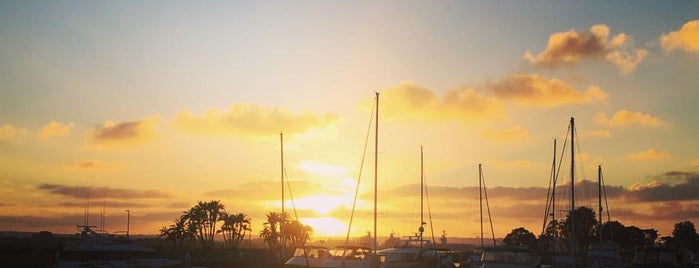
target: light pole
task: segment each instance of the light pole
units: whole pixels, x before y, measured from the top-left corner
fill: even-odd
[[[127,213],[127,225],[126,236],[127,240],[129,240],[129,236],[130,220],[130,210],[125,210]]]

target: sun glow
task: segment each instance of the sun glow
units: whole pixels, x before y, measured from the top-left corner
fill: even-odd
[[[299,219],[301,223],[311,226],[313,230],[313,237],[336,237],[346,235],[348,224],[336,218],[332,217],[316,217],[310,218],[303,218]]]

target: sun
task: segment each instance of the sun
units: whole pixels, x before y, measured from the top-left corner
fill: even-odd
[[[310,217],[298,219],[299,221],[308,226],[312,227],[313,231],[313,237],[338,237],[343,236],[347,234],[348,224],[336,218],[332,217]]]

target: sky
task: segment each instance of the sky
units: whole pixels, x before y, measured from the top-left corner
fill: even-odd
[[[540,234],[556,141],[557,163],[561,165],[558,197],[569,200],[570,168],[568,125],[575,118],[576,140],[575,172],[577,205],[596,207],[597,166],[602,166],[610,219],[670,236],[675,222],[699,221],[699,80],[699,1],[92,1],[0,1],[0,7],[0,230],[75,232],[75,224],[82,224],[88,202],[90,225],[103,221],[108,233],[124,232],[129,209],[132,233],[155,234],[198,201],[220,200],[230,213],[247,213],[257,236],[268,212],[281,211],[281,138],[283,132],[286,211],[314,229],[314,238],[346,235],[354,198],[359,193],[350,234],[360,236],[373,229],[374,169],[377,173],[378,235],[411,235],[419,228],[421,207],[420,182],[423,173],[427,193],[422,199],[428,234],[451,237],[479,237],[478,167],[481,163],[495,235],[501,237],[519,226]],[[379,95],[378,153],[374,153],[374,108],[376,91]],[[562,200],[556,211],[563,214],[567,204]]]

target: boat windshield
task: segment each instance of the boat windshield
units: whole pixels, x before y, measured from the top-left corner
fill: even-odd
[[[298,257],[319,258],[323,258],[327,256],[327,249],[323,248],[297,248],[294,253],[294,256]]]
[[[330,255],[337,258],[356,259],[363,259],[367,256],[366,255],[370,253],[370,249],[358,248],[335,248],[337,249],[332,249],[329,251]]]

